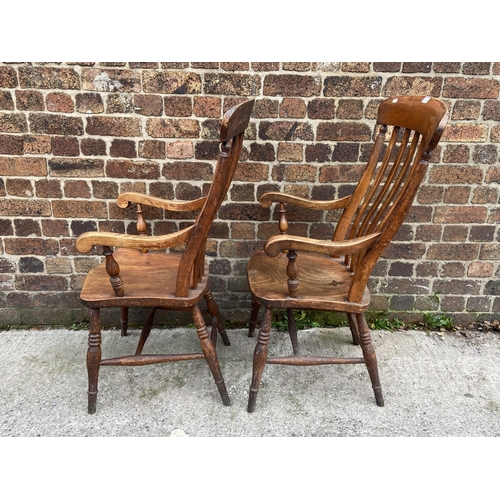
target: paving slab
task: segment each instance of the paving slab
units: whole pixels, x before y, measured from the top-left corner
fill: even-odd
[[[95,437],[431,437],[494,437],[500,435],[500,335],[496,333],[477,333],[468,338],[458,333],[431,333],[420,331],[374,331],[372,335],[378,358],[385,403],[383,408],[376,406],[365,365],[342,365],[307,367],[266,365],[255,412],[249,415],[246,410],[252,367],[252,354],[257,338],[249,338],[244,329],[228,330],[232,345],[227,347],[218,341],[217,351],[232,403],[228,408],[222,404],[205,360],[177,362],[137,367],[101,367],[97,411],[93,416],[87,413],[87,377],[85,363],[88,332],[59,329],[31,330],[0,331],[0,436]],[[361,349],[353,345],[349,328],[317,328],[299,331],[302,351],[317,354],[357,357]],[[199,352],[198,340],[193,328],[153,329],[147,345],[148,352]],[[103,358],[133,353],[140,332],[134,330],[125,338],[116,330],[105,330],[103,334]],[[283,355],[292,352],[287,333],[272,330],[269,355]]]

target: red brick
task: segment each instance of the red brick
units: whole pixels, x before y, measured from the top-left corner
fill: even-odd
[[[24,145],[24,154],[49,154],[51,151],[51,139],[49,136],[41,135],[27,135],[23,137]]]
[[[0,157],[0,174],[10,176],[43,176],[47,175],[47,171],[46,160],[42,158],[38,158],[20,157],[21,158]]]
[[[84,138],[81,143],[81,151],[83,155],[88,156],[102,156],[106,155],[106,144],[103,139]]]
[[[491,204],[496,205],[498,198],[498,189],[494,188],[486,187],[478,187],[474,189],[473,196],[471,200],[472,204]]]
[[[24,148],[24,142],[22,137],[15,135],[5,135],[1,134],[0,137],[0,154],[11,155],[22,155]]]
[[[483,180],[483,171],[480,167],[460,166],[448,165],[450,166],[432,166],[430,170],[429,179],[429,183],[440,184],[474,184],[476,183],[481,184]]]
[[[403,63],[402,72],[405,73],[430,73],[432,64],[429,62],[405,62]]]
[[[299,162],[303,160],[303,145],[294,143],[281,142],[278,145],[277,156],[278,162]]]
[[[457,145],[451,144],[447,145],[443,155],[443,162],[448,163],[468,163],[469,159],[469,147],[466,145]]]
[[[166,154],[165,149],[166,149],[165,142],[163,141],[145,140],[147,141],[139,141],[139,156],[144,158],[155,159],[162,159],[166,158]]]
[[[304,118],[306,115],[307,108],[305,103],[302,99],[296,98],[284,98],[280,105],[280,110],[279,114],[281,118]]]
[[[258,72],[263,72],[278,71],[280,67],[280,63],[278,62],[252,62],[251,65],[252,69]]]
[[[300,139],[305,140],[313,140],[313,131],[310,123],[290,121],[275,121],[271,122],[267,121],[261,121],[259,128],[259,138],[265,140],[269,140],[288,141]]]
[[[91,193],[90,188],[86,181],[82,180],[77,180],[73,181],[64,181],[64,195],[69,198],[91,198]]]
[[[264,79],[263,94],[267,96],[287,96],[310,97],[319,95],[321,90],[321,82],[319,77],[304,75],[285,74],[283,75],[266,75]]]
[[[0,87],[7,88],[14,88],[18,86],[17,72],[13,67],[7,66],[0,66]]]
[[[262,99],[257,99],[254,104],[253,115],[256,118],[278,118],[279,101],[266,98]]]
[[[51,176],[56,177],[104,177],[104,161],[96,159],[66,158],[53,158],[49,160],[48,164]]]
[[[193,110],[192,98],[189,96],[170,96],[168,97],[164,97],[164,107],[166,116],[181,117],[191,117]]]
[[[374,62],[373,65],[373,70],[376,72],[388,72],[392,73],[399,72],[401,69],[401,62]]]
[[[441,244],[434,244],[429,247],[426,257],[431,260],[444,260],[446,261],[451,260],[456,261],[460,260],[464,261],[468,261],[477,259],[479,251],[479,245],[477,244],[458,243],[454,244]]]
[[[487,208],[483,206],[479,207],[469,206],[453,206],[449,207],[436,207],[433,222],[438,223],[464,224],[477,223],[482,223],[486,222]]]
[[[155,162],[150,162],[110,160],[106,164],[106,175],[109,177],[136,179],[158,179],[160,175],[160,166]]]
[[[200,75],[192,72],[167,71],[151,70],[146,70],[142,72],[143,86],[143,91],[147,93],[174,94],[200,94],[202,84]]]
[[[307,114],[309,119],[322,119],[320,120],[335,119],[335,100],[331,99],[327,99],[317,98],[309,101],[308,105]]]
[[[161,116],[163,112],[163,101],[161,96],[157,95],[143,95],[139,94],[134,96],[134,109],[136,113],[147,116]]]
[[[52,150],[52,154],[59,156],[78,156],[80,151],[79,150],[79,145],[77,137],[59,136],[55,136],[51,138]]]
[[[322,163],[330,161],[332,157],[332,151],[330,145],[326,144],[318,143],[320,144],[310,144],[306,145],[305,150],[305,154],[306,162],[320,162]]]
[[[61,200],[53,200],[52,202],[53,216],[57,218],[63,218],[104,219],[108,217],[107,204],[104,202],[97,201]]]
[[[61,188],[60,181],[56,180],[42,179],[35,182],[36,196],[40,198],[62,198],[62,192]]]
[[[6,186],[7,194],[11,196],[24,197],[30,198],[34,195],[34,191],[33,186],[31,180],[23,178],[6,178]]]
[[[132,140],[118,139],[114,139],[110,147],[110,157],[118,157],[133,158],[137,157],[136,147],[136,143]]]
[[[340,99],[338,105],[336,116],[340,119],[361,119],[363,115],[363,102],[359,100],[349,99]]]
[[[20,86],[24,88],[62,89],[80,89],[80,83],[78,74],[74,69],[70,68],[31,66],[21,66],[19,69],[19,76]]]
[[[238,74],[232,73],[228,74],[218,73],[206,73],[204,77],[203,92],[206,94],[222,95],[251,96],[258,95],[261,87],[261,80],[259,76],[254,74]]]
[[[269,172],[269,165],[264,163],[242,163],[240,162],[237,167],[233,179],[233,181],[259,182],[268,180]]]
[[[16,276],[16,290],[41,291],[58,291],[67,290],[68,288],[67,278],[58,276]]]
[[[496,145],[476,145],[474,149],[472,156],[473,162],[481,164],[491,164],[496,163],[498,158],[498,153]]]
[[[249,69],[249,63],[247,62],[221,62],[220,65],[221,69],[225,70],[226,71],[248,71]]]
[[[111,93],[106,96],[106,113],[109,114],[117,113],[119,114],[134,113],[135,111],[132,95],[123,93]]]
[[[454,120],[476,120],[479,118],[481,107],[481,102],[473,100],[458,100],[453,107],[453,111],[450,117]]]
[[[115,136],[130,137],[137,137],[142,136],[141,123],[138,118],[98,116],[89,116],[87,120],[86,132],[91,135]]]
[[[41,221],[42,227],[43,235],[47,237],[54,237],[69,236],[68,224],[67,221],[61,220],[45,220],[45,219]]]
[[[140,72],[132,70],[110,69],[105,70],[96,68],[91,68],[82,70],[82,86],[83,90],[106,92],[140,92],[141,88],[141,79]]]
[[[190,180],[194,181],[199,180],[211,180],[213,175],[213,167],[209,163],[195,162],[174,162],[172,163],[166,163],[162,170],[162,175],[169,180]]]
[[[444,81],[443,92],[442,96],[450,98],[465,98],[488,99],[496,99],[499,95],[500,84],[497,80],[482,78],[447,77]]]
[[[282,68],[284,71],[288,71],[305,72],[311,70],[311,63],[309,62],[283,62],[282,64]]]
[[[59,251],[59,245],[56,240],[37,238],[24,238],[19,237],[15,238],[4,238],[5,248],[5,253],[13,255],[56,255]]]
[[[28,131],[28,126],[25,114],[11,113],[0,113],[0,133],[23,133]]]
[[[324,90],[323,92],[325,97],[375,97],[381,95],[382,85],[382,79],[380,76],[374,77],[361,77],[339,76],[327,76],[324,81]]]
[[[71,96],[65,93],[59,92],[55,92],[47,94],[46,99],[47,111],[53,112],[72,113],[74,110],[74,104]]]
[[[370,71],[370,63],[368,62],[343,62],[341,66],[341,68],[343,72],[366,73]]]
[[[453,186],[446,188],[443,202],[446,204],[464,204],[468,203],[471,190],[470,186]]]
[[[12,97],[12,93],[9,91],[0,91],[0,110],[4,110],[13,111],[14,109],[14,101]]]
[[[78,136],[83,135],[83,123],[81,118],[72,116],[46,114],[42,113],[38,114],[30,113],[29,118],[31,132],[50,135],[71,135]]]
[[[462,70],[463,74],[478,75],[488,75],[490,72],[491,62],[464,62],[462,66]]]
[[[45,107],[42,93],[38,91],[28,90],[16,90],[16,105],[18,110],[40,111],[44,111]]]
[[[90,114],[96,114],[104,112],[104,106],[101,95],[97,93],[82,93],[76,95],[76,110],[81,113]]]
[[[440,97],[443,78],[439,77],[418,77],[397,76],[388,78],[387,82],[384,87],[384,95],[428,95],[436,97]]]
[[[361,123],[341,122],[322,122],[318,124],[316,135],[316,139],[319,141],[327,140],[334,141],[371,141],[371,130],[369,126]]]
[[[200,126],[198,121],[190,119],[172,119],[150,118],[147,120],[146,129],[148,134],[154,138],[195,138],[199,137],[200,130]]]

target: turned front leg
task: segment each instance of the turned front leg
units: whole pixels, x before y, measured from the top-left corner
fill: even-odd
[[[267,305],[259,332],[257,344],[254,351],[253,362],[253,370],[247,411],[252,413],[255,409],[256,400],[262,375],[268,355],[268,345],[271,328],[272,308]]]
[[[91,414],[95,413],[96,409],[96,405],[98,388],[98,378],[101,359],[101,334],[100,313],[100,309],[91,309],[91,313],[88,343],[87,360],[86,358],[88,377],[88,413]]]
[[[357,313],[356,317],[358,325],[358,330],[359,340],[372,385],[375,396],[376,402],[378,406],[384,406],[384,402],[380,380],[378,371],[377,360],[366,319],[363,313]]]
[[[192,314],[204,356],[208,364],[213,376],[221,397],[224,405],[229,406],[230,404],[230,400],[220,367],[215,349],[213,344],[209,337],[209,333],[204,321],[203,316],[198,306],[197,305],[193,307]]]

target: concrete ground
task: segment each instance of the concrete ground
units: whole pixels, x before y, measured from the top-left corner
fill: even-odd
[[[477,332],[467,338],[459,333],[428,333],[420,331],[374,331],[372,335],[378,358],[380,375],[386,403],[382,409],[376,405],[365,365],[341,365],[310,367],[266,366],[254,414],[248,414],[246,408],[252,368],[252,354],[257,338],[248,338],[244,329],[228,331],[232,346],[226,347],[219,340],[217,349],[223,373],[232,403],[230,407],[223,406],[207,365],[203,360],[161,364],[139,367],[101,367],[97,411],[94,415],[87,414],[86,331],[32,330],[0,331],[0,436],[56,436],[245,437],[277,436],[332,437],[348,436],[369,437],[456,436],[500,436],[500,333]],[[348,328],[325,329],[318,328],[298,332],[303,352],[329,355],[360,356],[360,348],[353,345]],[[194,352],[200,350],[196,334],[192,329],[154,330],[146,346],[150,352]],[[105,330],[103,334],[103,358],[133,353],[139,332],[134,330],[123,339],[117,330]],[[291,351],[287,333],[272,331],[269,355],[283,355]]]

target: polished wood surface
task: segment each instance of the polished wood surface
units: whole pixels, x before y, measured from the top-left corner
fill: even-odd
[[[205,359],[211,372],[223,403],[229,405],[230,401],[218,360],[215,348],[218,334],[226,346],[230,344],[219,309],[208,286],[208,267],[205,261],[205,248],[209,231],[231,183],[240,156],[245,130],[248,125],[255,101],[251,100],[231,108],[222,119],[220,134],[220,151],[208,195],[200,199],[188,201],[173,201],[138,193],[122,193],[117,200],[118,207],[125,208],[131,203],[136,204],[138,235],[119,234],[110,232],[86,232],[77,239],[76,246],[80,252],[89,253],[95,245],[103,247],[104,262],[89,271],[82,288],[81,299],[91,310],[87,367],[89,380],[88,399],[88,411],[93,414],[96,410],[98,377],[100,366],[138,366],[159,363]],[[153,324],[155,313],[159,308],[191,312],[202,353],[168,354],[148,354],[143,352]],[[121,333],[126,336],[128,325],[128,312],[131,307],[150,308],[150,313],[143,326],[135,354],[109,359],[102,359],[100,313],[102,308],[119,308],[121,312]],[[142,208],[143,204],[171,211],[187,212],[198,211],[193,225],[171,234],[147,236],[147,225]],[[203,301],[211,319],[209,332],[199,305]],[[166,251],[175,247],[176,251],[171,253]]]
[[[301,366],[306,365],[365,363],[371,380],[376,402],[380,406],[384,405],[376,358],[364,313],[369,306],[370,296],[367,286],[368,280],[376,263],[406,217],[427,168],[431,152],[437,146],[447,121],[447,108],[440,100],[426,96],[398,96],[387,99],[380,104],[377,121],[379,130],[363,174],[353,194],[342,199],[320,202],[276,192],[263,194],[259,203],[268,209],[272,203],[279,203],[279,234],[270,238],[261,250],[256,251],[249,260],[247,269],[248,281],[252,296],[249,336],[253,336],[260,308],[265,308],[254,354],[253,372],[248,405],[248,412],[254,411],[261,378],[266,363]],[[361,347],[363,358],[347,358],[300,355],[293,315],[293,309],[335,311],[347,314],[354,344]],[[343,209],[331,241],[326,241],[290,235],[286,211],[286,204],[306,209],[324,210]],[[287,309],[293,355],[268,359],[268,347],[273,309]]]

